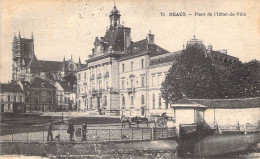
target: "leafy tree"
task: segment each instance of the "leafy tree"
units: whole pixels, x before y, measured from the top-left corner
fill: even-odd
[[[200,44],[195,44],[191,46],[187,46],[187,48],[177,59],[169,70],[167,76],[165,80],[162,84],[162,88],[161,89],[163,98],[168,101],[173,102],[177,101],[185,96],[189,98],[214,98],[219,90],[218,86],[219,84],[215,81],[218,81],[218,74],[213,66],[210,58],[206,57],[205,46]]]
[[[168,72],[165,80],[162,84],[161,90],[163,98],[167,101],[173,103],[177,102],[184,97],[191,98],[201,99],[206,98],[210,99],[225,98],[232,98],[255,97],[260,96],[260,62],[255,60],[245,63],[237,62],[231,65],[225,69],[217,69],[212,63],[212,59],[207,56],[204,44],[194,44],[189,46],[181,53]]]

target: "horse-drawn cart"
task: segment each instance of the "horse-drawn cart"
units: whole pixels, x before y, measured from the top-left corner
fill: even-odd
[[[173,120],[173,118],[171,117],[169,117],[165,114],[167,113],[162,113],[162,115],[150,115],[150,118],[135,116],[137,117],[127,117],[123,115],[121,118],[122,127],[125,127],[125,124],[128,123],[130,128],[132,124],[132,123],[136,123],[137,125],[138,128],[140,124],[143,123],[147,124],[147,128],[148,127],[150,123],[154,123],[154,126],[157,127],[157,126],[160,127],[167,127],[167,121],[169,120]]]

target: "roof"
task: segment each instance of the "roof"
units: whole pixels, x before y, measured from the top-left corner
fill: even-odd
[[[112,28],[108,30],[107,31],[104,37],[104,42],[108,44],[106,44],[106,50],[108,46],[111,45],[114,51],[123,51],[124,49],[124,29],[130,29],[125,27],[120,27],[118,28]]]
[[[260,107],[260,97],[256,97],[258,98],[249,98],[231,99],[190,99],[190,101],[200,104],[202,104],[208,106],[210,108],[251,108]]]
[[[185,108],[194,108],[192,109],[197,108],[206,108],[208,107],[200,104],[171,104],[171,108],[179,109],[178,108],[180,109]]]
[[[25,81],[21,81],[22,84],[27,87],[42,88],[50,88],[55,89],[55,86],[54,86],[49,82],[46,80],[42,79],[38,77],[34,77],[34,78],[31,82]]]
[[[175,52],[171,53],[158,56],[157,56],[153,58],[151,58],[149,65],[152,66],[154,65],[166,63],[175,61],[182,52],[183,51],[177,51],[179,52]]]
[[[63,89],[65,92],[72,92],[73,90],[74,89],[65,84],[60,81],[57,81]]]
[[[23,92],[19,84],[11,83],[7,83],[9,84],[0,84],[1,89],[1,93],[8,92]]]
[[[62,62],[54,61],[46,61],[41,60],[37,61],[39,62],[42,67],[43,67],[44,71],[49,72],[57,72],[61,70],[61,66]]]
[[[163,54],[168,53],[170,52],[166,50],[159,46],[155,44],[148,43],[148,40],[146,39],[144,39],[133,43],[127,48],[127,52],[122,55],[122,58],[130,57],[138,55],[142,55],[144,53],[154,53],[154,56]]]
[[[30,61],[28,65],[26,66],[29,68],[41,68],[41,66],[42,68],[41,63],[38,62],[38,60],[34,54],[33,55],[33,56]]]

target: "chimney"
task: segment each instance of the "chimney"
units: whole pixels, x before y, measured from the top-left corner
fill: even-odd
[[[104,42],[104,37],[101,37],[100,40],[100,42]]]
[[[208,46],[208,51],[212,51],[213,46],[211,44],[209,45]]]
[[[222,53],[227,55],[227,49],[224,49],[223,48]]]
[[[154,34],[151,34],[151,30],[150,30],[148,35],[147,33],[147,38],[148,44],[154,44]]]

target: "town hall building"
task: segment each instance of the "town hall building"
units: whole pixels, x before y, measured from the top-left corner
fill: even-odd
[[[77,105],[78,111],[86,111],[90,113],[96,113],[110,115],[143,116],[147,116],[151,114],[159,114],[165,112],[172,113],[167,102],[162,98],[160,89],[169,69],[177,58],[186,49],[174,52],[170,52],[157,45],[155,42],[155,35],[150,32],[145,38],[134,43],[131,39],[131,28],[123,26],[120,22],[120,13],[115,5],[109,15],[110,21],[110,26],[106,31],[104,37],[96,38],[94,41],[94,47],[86,62],[86,66],[81,68],[77,75]],[[212,50],[212,45],[210,45],[206,48],[202,41],[195,38],[195,35],[192,40],[188,41],[186,47],[198,44],[205,50],[205,56],[209,56],[213,59],[222,63],[233,63],[239,61],[238,58],[228,55],[226,50],[222,52]]]

